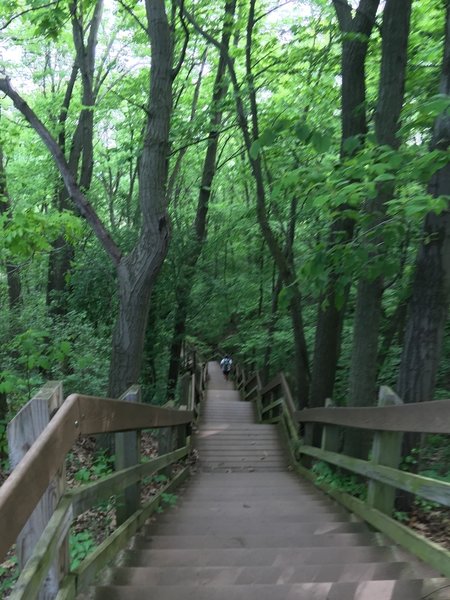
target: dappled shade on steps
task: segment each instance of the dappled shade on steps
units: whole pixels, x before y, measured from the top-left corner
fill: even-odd
[[[231,382],[225,381],[216,362],[209,364],[210,382],[195,443],[200,455],[196,471],[180,493],[178,502],[146,526],[136,538],[124,558],[124,566],[114,569],[110,585],[96,588],[97,600],[419,600],[427,595],[427,600],[450,600],[450,581],[439,577],[432,569],[396,547],[313,487],[290,472],[274,425],[256,425],[252,405],[241,401]]]

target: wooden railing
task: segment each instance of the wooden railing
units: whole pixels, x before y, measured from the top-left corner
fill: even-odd
[[[14,447],[28,449],[21,460],[13,460],[15,468],[0,489],[0,562],[16,541],[21,572],[11,596],[13,600],[39,598],[71,599],[88,587],[98,571],[123,547],[137,530],[160,505],[162,497],[182,482],[188,476],[188,468],[184,467],[143,507],[140,502],[140,481],[187,456],[190,450],[190,430],[198,415],[206,374],[198,364],[189,376],[189,385],[181,390],[183,410],[141,404],[139,386],[133,386],[118,400],[74,394],[61,401],[62,387],[59,381],[49,385],[26,405],[10,425],[9,438]],[[115,432],[116,458],[116,471],[100,480],[67,491],[61,482],[64,478],[62,472],[67,454],[79,437]],[[69,528],[74,518],[113,495],[120,495],[116,516],[118,527],[103,543],[87,556],[74,572],[70,572],[67,539]],[[172,433],[170,451],[147,462],[140,462],[140,430],[170,427]],[[37,414],[39,422],[42,412],[47,414],[48,425],[39,427],[37,439],[29,441],[36,427],[30,415]],[[36,512],[47,512],[47,518],[36,527]],[[30,539],[36,536],[36,528],[41,530],[30,546]],[[31,534],[23,534],[29,527]]]
[[[357,408],[333,407],[329,400],[324,408],[296,410],[286,379],[282,373],[263,387],[259,373],[248,376],[239,368],[236,378],[243,400],[254,401],[258,417],[261,422],[278,424],[287,449],[293,469],[319,487],[350,510],[384,533],[397,543],[404,546],[445,575],[450,577],[450,551],[428,540],[392,517],[397,490],[402,490],[446,506],[450,506],[450,483],[400,470],[402,439],[404,432],[450,434],[450,399],[413,404],[403,404],[393,391],[383,385],[380,390],[378,406]],[[324,480],[317,467],[320,461],[367,479],[367,496],[364,501],[342,491],[332,482]],[[341,454],[343,428],[365,429],[372,438],[370,460],[362,460]],[[312,445],[314,429],[317,425],[321,431],[321,447]]]

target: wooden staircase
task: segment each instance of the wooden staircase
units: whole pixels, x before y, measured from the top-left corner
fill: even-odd
[[[209,363],[210,383],[195,443],[199,453],[199,461],[190,480],[180,492],[177,504],[161,513],[141,531],[123,557],[123,565],[112,570],[109,585],[97,586],[94,597],[99,600],[220,600],[446,600],[450,600],[450,581],[439,577],[433,570],[398,548],[312,486],[290,472],[278,438],[276,426],[255,424],[252,404],[242,402],[230,383],[224,380],[217,363]]]

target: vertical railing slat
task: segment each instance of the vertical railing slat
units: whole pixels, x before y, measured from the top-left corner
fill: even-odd
[[[140,463],[140,441],[141,435],[140,431],[131,431],[115,434],[115,466],[117,471],[134,465]],[[140,507],[140,482],[136,482],[124,490],[124,494],[117,498],[116,517],[119,526]],[[129,388],[123,395],[120,400],[131,402],[141,402],[141,393],[140,386],[136,385]]]
[[[372,463],[386,466],[394,468],[398,468],[401,460],[401,449],[403,434],[399,432],[389,432],[377,431],[374,435],[372,448],[371,459]],[[394,487],[373,480],[369,481],[367,502],[369,506],[377,509],[390,516],[394,506],[396,491]],[[381,386],[379,391],[378,406],[385,406],[402,404],[401,400],[388,386]]]
[[[19,412],[8,425],[7,432],[11,468],[14,469],[45,428],[53,415],[63,402],[62,382],[52,380],[42,387],[39,391]],[[63,464],[57,474],[48,487],[17,539],[16,548],[19,570],[22,570],[32,553],[44,529],[51,517],[65,489],[65,468]],[[59,557],[51,567],[38,596],[39,600],[46,600],[55,597],[59,588],[59,583],[68,571],[69,566],[68,547],[68,542],[66,538],[61,542]]]

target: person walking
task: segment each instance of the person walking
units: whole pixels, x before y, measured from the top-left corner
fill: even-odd
[[[231,357],[227,354],[226,354],[220,363],[220,366],[224,375],[224,377],[228,382],[229,375],[231,371],[233,361],[232,361]]]

